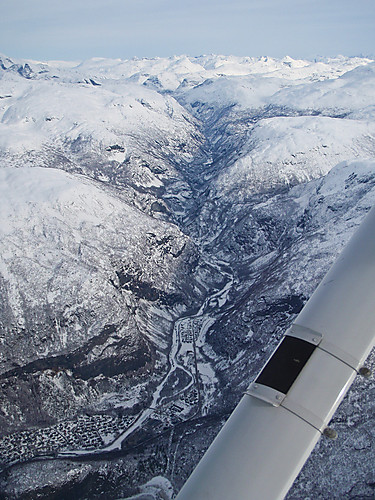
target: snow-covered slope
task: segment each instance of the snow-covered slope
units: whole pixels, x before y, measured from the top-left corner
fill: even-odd
[[[270,103],[276,105],[289,106],[293,105],[293,108],[304,110],[314,109],[323,113],[347,114],[355,112],[359,110],[363,111],[366,107],[374,105],[373,96],[373,92],[375,81],[375,63],[373,62],[367,65],[358,67],[345,73],[336,79],[330,79],[316,83],[312,86],[305,84],[301,84],[289,89],[281,90],[270,99]]]
[[[1,215],[0,236],[1,273],[3,283],[2,306],[12,312],[9,322],[17,325],[18,329],[5,339],[2,352],[2,371],[16,363],[24,362],[56,354],[67,348],[76,348],[101,332],[109,324],[116,325],[116,330],[122,330],[129,321],[130,298],[120,293],[118,272],[121,266],[135,269],[142,263],[138,278],[164,293],[176,293],[175,278],[179,263],[178,255],[182,253],[188,239],[174,227],[148,217],[125,203],[118,197],[83,177],[52,169],[20,167],[0,169],[0,209]],[[27,351],[17,337],[21,333],[27,337],[29,329],[39,330],[39,335],[29,335]],[[150,243],[167,238],[168,246],[161,244],[161,248]]]
[[[103,90],[91,84],[79,83],[73,84],[52,80],[27,80],[19,85],[15,84],[13,74],[9,79],[7,74],[3,77],[2,86],[4,94],[9,96],[3,98],[1,109],[1,147],[3,151],[20,152],[27,150],[39,150],[45,143],[55,142],[60,146],[64,143],[87,139],[104,151],[111,145],[117,145],[126,150],[127,140],[131,139],[132,134],[141,137],[145,136],[151,128],[157,127],[159,134],[170,136],[171,140],[185,142],[191,129],[184,117],[184,110],[171,98],[131,83],[112,85],[108,83]]]
[[[246,183],[250,174],[262,184],[272,177],[273,186],[312,178],[326,173],[338,161],[373,155],[373,120],[375,64],[367,59],[339,58],[320,62],[294,61],[288,57],[282,60],[203,56],[199,58],[179,57],[164,59],[121,61],[97,59],[70,66],[57,63],[33,63],[17,64],[3,59],[1,78],[0,127],[0,152],[4,162],[51,166],[80,171],[107,181],[133,185],[137,188],[165,188],[171,176],[183,182],[181,171],[190,171],[192,162],[206,162],[200,151],[207,150],[207,140],[202,134],[202,127],[210,126],[205,135],[211,135],[209,149],[220,148],[220,142],[235,141],[236,156],[232,158],[227,154],[224,172],[219,184],[219,192],[232,176],[236,183]],[[172,89],[167,84],[147,82],[141,75],[164,79],[179,78],[179,84]],[[118,166],[115,174],[105,167],[112,161]],[[99,161],[102,165],[99,174],[94,167]],[[146,167],[140,166],[139,157],[146,161]],[[186,76],[197,78],[194,82],[187,82]],[[328,117],[343,119],[345,114],[346,120],[330,121]],[[225,136],[217,131],[225,128]],[[164,160],[161,168],[158,160]]]
[[[277,117],[263,120],[255,125],[248,133],[248,140],[238,160],[220,174],[215,184],[215,188],[219,197],[228,191],[235,190],[237,194],[247,197],[251,193],[309,181],[327,174],[336,164],[344,160],[351,160],[357,158],[374,158],[375,146],[375,123],[361,120],[348,120],[326,117],[299,116],[301,117]]]
[[[118,498],[134,494],[154,476],[166,476],[177,490],[227,412],[231,410],[276,343],[375,200],[375,63],[371,59],[338,57],[310,61],[209,55],[127,60],[95,59],[82,62],[15,61],[0,56],[0,328],[1,356],[0,431],[11,435],[0,439],[0,460],[9,465],[46,455],[98,453],[97,462],[86,462],[84,475],[70,461],[36,462],[9,469],[8,480],[0,485],[7,498],[39,494],[48,483],[50,495],[72,493],[98,498],[103,494]],[[335,497],[350,498],[350,491],[366,492],[371,486],[371,448],[375,443],[370,436],[364,450],[353,441],[345,453],[361,449],[362,469],[352,478],[350,461],[340,464],[345,484],[336,479],[329,484],[322,478],[297,483],[294,496],[305,490],[313,498]],[[338,422],[347,422],[349,412],[360,430],[373,418],[374,407],[368,397],[358,417],[346,402]],[[323,446],[305,470],[329,469],[328,452]],[[121,442],[127,457],[100,461],[101,449],[110,452]],[[360,385],[350,397],[359,400]]]
[[[0,237],[1,343],[0,375],[4,381],[0,398],[0,425],[5,429],[20,425],[19,419],[32,426],[41,419],[47,422],[77,414],[88,408],[98,409],[117,394],[125,407],[135,405],[140,396],[137,390],[129,392],[126,381],[131,377],[135,381],[159,364],[161,371],[165,370],[165,351],[168,346],[173,317],[195,298],[186,279],[182,289],[180,276],[194,252],[194,247],[186,236],[176,227],[148,216],[125,203],[120,196],[103,185],[76,174],[70,174],[58,169],[35,167],[5,167],[0,170]],[[88,381],[104,374],[110,379],[98,392]],[[147,318],[147,304],[156,307],[151,318]],[[118,377],[123,380],[123,387],[115,385]],[[143,301],[146,312],[138,312]],[[55,374],[64,372],[65,381]],[[33,388],[35,384],[39,387],[36,393]],[[20,382],[17,376],[26,377]],[[147,320],[147,328],[141,326]],[[15,389],[21,384],[22,390]]]
[[[163,213],[169,210],[164,202],[159,205],[155,192],[168,190],[171,179],[180,183],[180,191],[189,191],[189,187],[175,167],[189,162],[196,156],[203,140],[196,121],[177,101],[167,94],[161,94],[129,79],[108,79],[102,84],[76,73],[74,68],[68,68],[64,65],[58,67],[65,77],[54,76],[55,66],[37,65],[40,72],[34,73],[29,65],[12,64],[8,61],[6,69],[0,69],[0,157],[3,165],[20,165],[58,167],[68,171],[78,172],[104,182],[121,186],[127,193],[127,199],[146,211]],[[25,75],[25,67],[30,69]]]

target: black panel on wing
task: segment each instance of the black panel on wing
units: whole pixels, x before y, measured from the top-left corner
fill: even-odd
[[[255,383],[264,385],[272,388],[284,394],[286,394],[296,379],[310,357],[316,346],[304,340],[290,336],[286,336],[275,351],[255,381]]]

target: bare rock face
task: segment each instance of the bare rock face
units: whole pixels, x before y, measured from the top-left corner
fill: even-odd
[[[141,493],[148,498],[173,498],[251,380],[257,373],[290,323],[297,314],[375,201],[375,62],[361,58],[336,58],[316,62],[212,56],[126,61],[91,60],[77,66],[0,60],[0,435],[1,495],[5,498],[123,498]],[[333,420],[340,437],[334,445],[321,441],[290,492],[288,498],[373,498],[374,382],[358,380]]]

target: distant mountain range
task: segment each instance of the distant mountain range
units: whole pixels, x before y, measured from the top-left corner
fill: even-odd
[[[313,61],[211,55],[207,56],[120,60],[98,58],[82,62],[22,61],[0,56],[0,436],[0,491],[4,498],[122,498],[144,492],[158,498],[172,498],[287,328],[375,201],[375,61],[365,58],[323,58]],[[287,498],[374,498],[373,449],[375,445],[375,382],[358,380],[332,422],[341,437],[333,446],[322,439]],[[374,366],[374,353],[370,355],[369,366]]]

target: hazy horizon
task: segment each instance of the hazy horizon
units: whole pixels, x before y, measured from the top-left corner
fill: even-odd
[[[278,58],[289,56],[296,59],[313,59],[320,56],[375,56],[375,2],[371,0],[359,0],[354,3],[347,0],[338,1],[310,0],[234,0],[231,4],[218,0],[174,2],[170,0],[140,0],[136,3],[126,0],[66,0],[62,5],[47,0],[16,0],[3,6],[0,24],[0,52],[14,58],[41,60],[56,60],[79,61],[96,57],[128,59],[135,57],[166,57],[185,54],[192,57],[204,54],[217,54],[241,56],[266,56]]]

